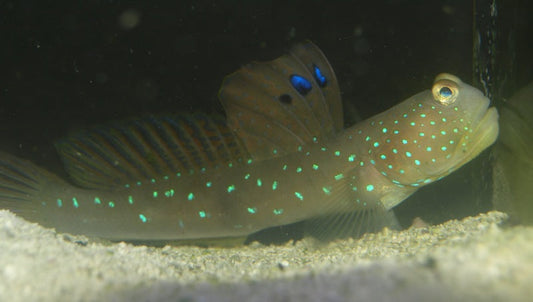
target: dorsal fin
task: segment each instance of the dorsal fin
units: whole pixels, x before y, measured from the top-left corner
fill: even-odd
[[[105,127],[101,126],[90,130],[83,131],[61,140],[55,145],[64,163],[66,170],[74,182],[86,188],[111,188],[134,181],[153,178],[205,168],[248,157],[248,153],[238,138],[226,125],[224,120],[220,117],[211,117],[201,114],[181,115],[150,117],[122,122]]]
[[[253,158],[258,159],[270,158],[296,151],[298,147],[312,142],[318,139],[323,140],[333,137],[343,128],[343,117],[339,86],[332,68],[320,49],[311,42],[295,45],[288,54],[269,62],[255,62],[226,77],[219,92],[219,97],[225,109],[229,127],[240,137]]]

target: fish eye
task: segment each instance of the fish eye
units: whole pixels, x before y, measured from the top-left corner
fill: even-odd
[[[432,89],[433,96],[435,100],[446,106],[451,104],[455,102],[458,96],[459,92],[457,84],[453,81],[448,79],[441,79],[436,81]]]
[[[447,98],[451,96],[452,94],[452,92],[450,88],[446,87],[442,87],[439,91],[439,95],[444,98]]]

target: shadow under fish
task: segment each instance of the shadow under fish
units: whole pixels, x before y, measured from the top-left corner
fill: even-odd
[[[422,91],[386,111],[344,130],[340,89],[332,68],[321,51],[311,41],[294,46],[289,53],[273,61],[247,65],[224,79],[219,96],[226,113],[226,119],[199,114],[150,117],[117,123],[80,132],[57,143],[57,148],[74,185],[26,161],[4,153],[0,153],[0,207],[8,209],[23,217],[59,231],[117,240],[142,241],[197,240],[243,237],[263,229],[326,216],[314,225],[316,231],[330,237],[387,225],[394,221],[391,209],[421,187],[445,177],[475,157],[494,142],[498,134],[498,115],[495,108],[489,108],[490,101],[479,91],[450,74],[438,74],[431,89]]]

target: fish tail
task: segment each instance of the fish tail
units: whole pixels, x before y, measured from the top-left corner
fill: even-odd
[[[32,220],[39,215],[39,206],[42,198],[45,194],[45,190],[48,185],[53,182],[64,182],[56,176],[30,162],[2,152],[0,152],[0,209],[7,209],[27,219]]]

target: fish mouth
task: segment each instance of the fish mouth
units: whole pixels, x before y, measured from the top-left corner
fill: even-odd
[[[477,125],[473,131],[467,135],[463,136],[458,144],[459,147],[456,152],[456,163],[454,166],[453,170],[460,167],[474,158],[480,153],[495,142],[499,134],[498,115],[496,108],[490,106],[486,111],[477,124]]]

